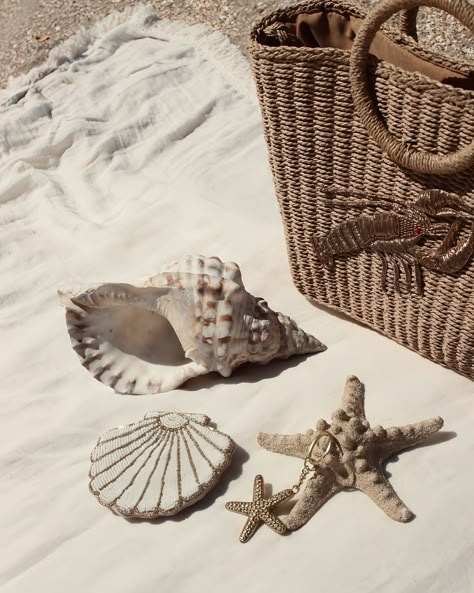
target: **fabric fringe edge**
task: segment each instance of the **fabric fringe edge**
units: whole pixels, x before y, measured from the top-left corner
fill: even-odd
[[[65,70],[75,61],[84,56],[98,40],[117,27],[132,25],[138,31],[152,37],[181,42],[194,48],[199,55],[216,69],[236,92],[253,102],[257,101],[254,84],[249,63],[239,48],[230,42],[228,37],[204,24],[196,24],[190,25],[181,21],[176,21],[160,18],[149,3],[126,7],[123,11],[115,11],[89,27],[81,27],[79,31],[52,49],[47,59],[42,64],[32,68],[29,72],[10,79],[5,89],[0,89],[0,106],[6,106],[18,102],[36,82],[59,70]]]

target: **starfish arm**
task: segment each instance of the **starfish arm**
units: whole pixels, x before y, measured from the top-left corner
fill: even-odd
[[[358,378],[354,376],[351,376],[347,379],[343,395],[342,403],[342,407],[346,412],[347,414],[360,417],[365,419],[364,398],[364,386]]]
[[[241,514],[248,515],[252,508],[252,503],[248,502],[229,501],[225,504],[225,508],[230,511],[235,512]]]
[[[431,435],[439,431],[443,425],[443,418],[437,417],[416,423],[407,425],[400,427],[392,427],[386,429],[386,436],[381,437],[377,446],[380,461],[383,461],[398,452],[410,447],[417,445],[425,440]]]
[[[260,519],[268,526],[276,532],[280,534],[284,534],[287,530],[286,525],[277,517],[268,511],[262,511],[259,515]]]
[[[258,433],[257,438],[258,443],[264,448],[270,451],[305,459],[307,455],[309,447],[312,441],[314,435],[314,431],[308,431],[307,434],[286,435],[263,433]]]
[[[308,522],[313,516],[325,503],[334,494],[343,488],[336,483],[334,474],[328,472],[324,474],[320,474],[308,481],[305,489],[286,519],[286,524],[289,530],[294,530],[298,529]]]
[[[412,513],[401,500],[396,493],[391,485],[382,473],[375,470],[367,472],[357,475],[355,487],[367,495],[391,518],[400,522],[408,522],[412,517]]]
[[[295,494],[295,492],[291,489],[287,489],[275,494],[269,499],[268,499],[271,507],[275,506],[284,502],[291,499]]]
[[[265,493],[265,483],[263,479],[263,476],[257,475],[259,476],[255,476],[255,478],[253,482],[253,498],[254,500],[258,500],[262,499]]]
[[[252,516],[248,518],[241,532],[239,539],[241,543],[245,543],[249,541],[252,537],[256,531],[261,522],[260,518]]]

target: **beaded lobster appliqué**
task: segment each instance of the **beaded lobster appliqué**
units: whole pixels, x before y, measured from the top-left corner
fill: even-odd
[[[380,258],[382,265],[382,289],[386,290],[388,259],[393,261],[395,291],[400,292],[400,268],[404,270],[407,290],[411,292],[413,268],[416,289],[418,294],[422,294],[422,277],[420,267],[446,274],[455,274],[465,266],[474,252],[474,209],[470,208],[459,196],[436,190],[423,192],[406,210],[404,214],[392,212],[376,213],[372,215],[363,215],[343,221],[324,236],[313,235],[313,241],[317,256],[322,265],[329,269],[334,269],[334,259],[339,256],[349,256],[365,251],[373,252]],[[429,249],[418,244],[425,238],[443,238],[441,243],[436,249]],[[459,234],[465,222],[470,223],[470,230],[467,237],[460,238]],[[433,222],[430,217],[451,219],[450,222]]]

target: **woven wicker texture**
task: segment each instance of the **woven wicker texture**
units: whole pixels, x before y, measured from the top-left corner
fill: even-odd
[[[322,11],[365,18],[357,6],[335,0],[312,1],[275,12],[256,25],[249,45],[277,196],[285,229],[291,271],[298,290],[316,302],[341,311],[429,358],[474,379],[474,263],[473,258],[456,274],[447,274],[421,268],[424,287],[422,295],[407,289],[401,276],[400,293],[396,292],[392,261],[390,265],[385,290],[382,285],[383,269],[381,258],[366,250],[352,256],[335,258],[335,269],[326,269],[318,259],[313,242],[313,235],[324,236],[347,219],[383,212],[404,213],[424,190],[440,189],[461,196],[469,208],[474,209],[474,168],[472,164],[456,174],[435,174],[415,172],[400,166],[390,158],[371,137],[355,108],[351,92],[350,64],[351,52],[346,50],[275,45],[275,39],[268,41],[265,31],[270,25],[293,22],[298,14]],[[397,139],[417,150],[439,156],[467,149],[474,139],[474,92],[435,81],[415,72],[406,72],[390,64],[369,57],[369,84],[374,91],[372,95],[388,131]],[[444,67],[467,73],[471,66],[456,63],[419,47],[415,40],[384,24],[382,31],[392,39],[419,56]],[[472,25],[474,9],[464,0],[451,0],[462,7]],[[425,248],[438,248],[442,239],[424,241]],[[466,239],[470,231],[469,217],[460,234],[460,239]],[[405,1],[403,8],[413,8],[422,2]],[[393,0],[385,0],[383,4],[393,4]]]

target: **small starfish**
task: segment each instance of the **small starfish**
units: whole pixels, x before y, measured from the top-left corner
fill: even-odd
[[[235,512],[249,516],[239,538],[241,543],[245,543],[249,541],[256,531],[260,524],[264,523],[278,533],[283,534],[288,530],[282,521],[270,511],[273,507],[292,498],[296,492],[290,489],[285,490],[274,495],[269,498],[264,498],[264,481],[262,475],[257,475],[254,481],[253,498],[253,502],[229,502],[225,504],[226,509]]]
[[[346,488],[355,488],[367,494],[388,516],[397,521],[406,522],[412,518],[412,513],[398,497],[383,472],[383,464],[390,457],[402,450],[420,443],[443,427],[443,420],[439,417],[400,427],[394,427],[385,429],[381,426],[371,427],[365,416],[364,405],[364,387],[357,377],[352,376],[347,379],[341,407],[332,414],[332,425],[321,419],[316,422],[316,431],[327,431],[336,438],[341,448],[335,447],[323,458],[315,459],[317,463],[315,474],[308,482],[302,495],[290,512],[286,521],[288,529],[295,530],[305,524],[332,495]],[[306,434],[286,435],[259,433],[257,438],[260,445],[268,450],[305,459],[310,445],[318,433],[310,429]],[[321,453],[327,450],[329,437],[323,436],[314,448]]]

